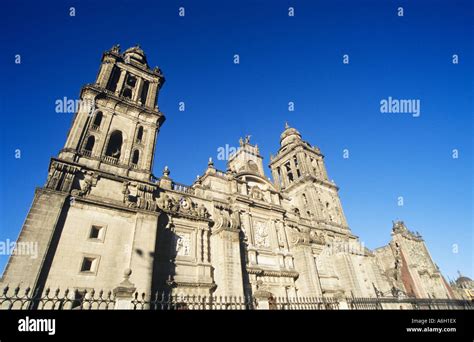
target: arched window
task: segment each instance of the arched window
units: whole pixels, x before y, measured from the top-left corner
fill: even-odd
[[[97,127],[97,128],[100,127],[102,121],[103,115],[103,113],[99,111],[95,116],[95,118],[93,124],[93,125]]]
[[[258,166],[254,161],[250,160],[249,160],[247,164],[250,171],[257,173],[258,173]]]
[[[118,159],[120,158],[122,143],[123,142],[122,133],[119,131],[114,131],[110,136],[108,144],[106,151],[106,155]]]
[[[95,137],[92,135],[88,137],[86,144],[84,148],[85,151],[92,152],[95,142]]]
[[[133,164],[137,165],[139,160],[139,150],[135,150],[133,154],[132,160],[132,164]]]
[[[138,129],[137,136],[136,138],[137,142],[141,142],[143,138],[143,128],[141,125]]]

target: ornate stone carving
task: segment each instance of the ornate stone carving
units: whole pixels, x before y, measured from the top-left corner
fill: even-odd
[[[179,256],[188,256],[190,255],[191,243],[191,238],[189,233],[179,232],[175,232],[175,239],[176,255]]]
[[[264,222],[260,221],[256,221],[258,222],[255,222],[255,230],[254,228],[255,234],[255,245],[258,247],[262,247],[269,248],[270,246],[270,241],[269,230],[268,225]]]
[[[250,197],[253,199],[259,200],[263,201],[264,199],[263,193],[261,189],[257,186],[253,186],[250,191]]]
[[[310,236],[310,242],[322,245],[324,245],[326,244],[326,240],[323,233],[322,232],[318,234],[315,230],[311,230],[309,234]]]
[[[79,170],[79,168],[74,166],[63,163],[54,160],[51,164],[46,184],[46,188],[59,191],[70,192],[75,175]]]
[[[210,217],[209,213],[205,206],[201,203],[199,205],[192,201],[190,197],[183,196],[178,199],[169,195],[164,193],[159,200],[156,201],[157,206],[164,211],[171,212],[175,214],[181,214],[207,219]]]
[[[71,196],[81,197],[89,195],[90,191],[92,187],[96,186],[99,178],[99,175],[98,175],[91,171],[86,171],[84,174],[84,186],[80,189],[75,189],[71,191]]]
[[[130,193],[131,193],[129,188],[130,184],[130,182],[126,181],[122,183],[122,194],[124,195],[123,198],[123,202],[125,205],[126,206],[130,208],[135,208],[137,207],[137,203],[131,198]]]

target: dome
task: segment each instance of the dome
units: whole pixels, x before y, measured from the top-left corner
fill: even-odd
[[[283,146],[292,143],[292,142],[301,141],[301,135],[299,131],[294,128],[290,127],[286,122],[285,129],[285,131],[281,134],[280,139],[280,145]]]
[[[456,281],[457,286],[458,285],[462,285],[466,284],[468,285],[473,281],[468,277],[464,276],[460,276]]]
[[[147,63],[145,54],[144,52],[138,44],[137,46],[135,46],[131,47],[124,52],[124,56],[134,60],[140,63],[145,64]]]

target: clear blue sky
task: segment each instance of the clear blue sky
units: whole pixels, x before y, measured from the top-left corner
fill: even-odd
[[[445,275],[454,279],[457,269],[473,278],[473,174],[472,163],[473,141],[473,1],[379,1],[237,1],[232,3],[197,1],[113,1],[23,2],[5,2],[1,12],[1,52],[2,74],[1,90],[0,241],[17,238],[33,197],[35,187],[44,186],[49,160],[63,147],[73,114],[56,114],[55,99],[78,97],[81,86],[95,80],[102,52],[119,43],[124,49],[139,42],[145,51],[151,65],[160,65],[167,79],[159,98],[159,107],[168,116],[158,139],[154,171],[158,177],[166,164],[175,182],[190,183],[206,169],[208,156],[217,157],[217,149],[224,145],[237,146],[240,135],[251,134],[253,142],[258,143],[266,165],[279,146],[279,137],[286,121],[301,131],[305,140],[320,147],[325,155],[329,175],[339,186],[343,207],[351,228],[369,248],[379,247],[389,242],[392,219],[403,219],[409,228],[423,235],[434,259]],[[379,102],[389,96],[402,99],[420,99],[422,116],[414,118],[407,114],[381,114]],[[186,17],[178,17],[178,6],[185,6]],[[177,111],[180,100],[186,102],[186,112]],[[295,7],[295,17],[287,17],[288,6]],[[342,64],[342,54],[349,54],[350,65]],[[397,17],[397,6],[404,6],[404,17]],[[452,54],[459,54],[459,65],[452,65]],[[294,100],[295,112],[288,112],[287,103]],[[76,9],[76,17],[68,16],[71,3]],[[14,65],[15,54],[21,54],[22,64]],[[233,54],[240,54],[240,65],[233,64]],[[397,206],[397,196],[404,196],[404,207]],[[22,159],[14,159],[15,148],[22,151]],[[452,159],[452,149],[459,149],[459,159]],[[350,150],[350,159],[342,159],[345,148]],[[0,270],[7,261],[7,256],[0,256]],[[225,163],[217,160],[216,167],[225,170]],[[453,254],[453,244],[458,244],[459,252]]]

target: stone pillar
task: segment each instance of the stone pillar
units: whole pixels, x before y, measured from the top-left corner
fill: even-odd
[[[307,159],[304,152],[298,152],[297,155],[299,167],[302,175],[306,174],[310,174],[310,168],[307,164]]]
[[[96,82],[100,87],[105,88],[106,88],[109,79],[112,71],[113,69],[114,63],[113,63],[109,61],[105,61],[101,66],[100,72],[97,78]]]
[[[320,168],[322,175],[322,176],[324,180],[328,180],[327,172],[325,166],[325,164],[322,158],[321,159],[319,163],[320,167]]]
[[[343,292],[338,292],[334,297],[338,302],[339,303],[338,308],[341,310],[348,310],[349,308],[349,306],[347,302]]]
[[[119,79],[117,83],[117,87],[115,93],[116,96],[119,96],[122,90],[125,78],[126,72],[126,70],[124,69],[122,69],[121,72]]]
[[[209,258],[209,228],[205,227],[202,232],[203,234],[203,262],[207,263],[210,261]]]
[[[212,232],[211,241],[211,250],[212,264],[214,268],[214,280],[217,286],[216,292],[214,294],[218,296],[244,296],[243,285],[239,230],[227,227],[219,227],[214,231]]]
[[[146,101],[146,106],[150,108],[153,108],[156,101],[158,86],[158,81],[152,80],[149,85],[149,90]]]
[[[273,183],[278,190],[281,188],[281,180],[279,176],[276,168],[274,168],[270,171],[272,171]]]
[[[257,310],[269,310],[270,308],[269,301],[272,296],[271,292],[261,290],[257,290],[254,294],[254,298],[256,301],[256,306]]]
[[[130,309],[134,309],[132,302],[134,294],[136,290],[135,285],[128,280],[132,272],[131,268],[124,271],[124,278],[122,282],[118,286],[113,289],[113,292],[115,296],[115,304],[114,309],[119,310]]]
[[[133,97],[132,96],[133,101],[138,102],[140,98],[141,93],[143,85],[143,80],[141,77],[137,79],[137,83],[134,90]]]
[[[290,163],[291,171],[293,175],[293,179],[294,181],[298,178],[297,173],[297,168],[294,161],[293,157],[291,157],[289,161],[290,161]]]
[[[196,241],[197,261],[198,263],[202,263],[204,254],[203,253],[203,231],[202,227],[198,227],[197,230]]]
[[[172,180],[169,176],[170,172],[167,166],[165,166],[165,168],[163,171],[163,175],[160,179],[159,184],[160,187],[164,189],[171,189],[172,187]]]
[[[248,212],[246,212],[245,217],[245,223],[244,225],[247,230],[249,245],[253,247],[255,243],[254,238],[252,222],[252,215]]]
[[[300,295],[304,296],[313,297],[322,297],[322,292],[319,277],[310,244],[301,243],[293,248],[294,259],[295,267],[299,273],[299,278],[297,279],[296,284],[300,290]]]

